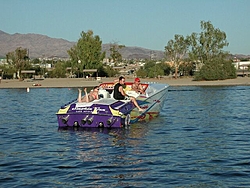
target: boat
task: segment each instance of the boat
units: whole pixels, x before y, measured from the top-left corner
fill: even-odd
[[[141,121],[145,121],[150,120],[158,116],[161,110],[167,95],[169,85],[160,83],[153,82],[149,82],[141,83],[144,89],[145,94],[139,94],[131,90],[132,82],[126,82],[124,90],[129,96],[135,97],[138,103],[143,110],[142,112],[137,109],[134,105],[129,99],[121,100],[117,100],[112,97],[113,93],[114,85],[113,81],[99,84],[99,99],[88,103],[84,102],[79,102],[75,99],[67,103],[60,108],[57,113],[56,112],[59,127],[76,127],[109,128],[116,128],[125,127],[131,124]]]

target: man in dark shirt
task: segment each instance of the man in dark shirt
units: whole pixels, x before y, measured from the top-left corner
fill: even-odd
[[[129,97],[129,98],[138,109],[139,111],[143,111],[142,107],[141,109],[137,102],[135,98],[131,96],[128,96],[124,91],[122,86],[125,84],[125,79],[122,75],[120,78],[119,76],[119,82],[114,86],[114,90],[113,97],[117,100],[123,100],[126,98],[124,97]]]

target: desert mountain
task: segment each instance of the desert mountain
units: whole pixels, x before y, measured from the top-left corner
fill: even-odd
[[[62,39],[55,38],[51,38],[45,35],[37,34],[21,34],[17,33],[13,34],[9,34],[0,30],[0,57],[6,57],[7,53],[15,50],[19,47],[25,48],[29,49],[29,54],[30,58],[56,57],[61,58],[69,58],[67,51],[77,42],[72,42]],[[126,47],[119,50],[123,58],[128,59],[149,59],[150,57],[158,60],[164,58],[164,53],[163,51],[147,49],[139,47]],[[250,55],[238,54],[231,54],[232,59],[235,57],[239,59],[249,59]],[[109,49],[111,44],[102,44],[102,50],[106,52],[106,57],[109,57],[110,54]]]
[[[29,56],[32,58],[55,57],[64,58],[69,58],[67,51],[77,42],[71,42],[63,39],[51,38],[47,36],[38,34],[18,34],[20,33],[10,34],[6,33],[0,30],[0,57],[5,57],[7,53],[15,50],[19,47],[25,48],[29,49]],[[146,58],[148,59],[153,56],[156,59],[161,59],[165,56],[163,51],[152,50],[138,47],[126,47],[122,49],[121,48],[120,52],[123,58],[129,59],[134,58],[140,59],[142,58]],[[110,44],[103,44],[102,48],[106,53],[107,58],[110,54],[109,52]]]

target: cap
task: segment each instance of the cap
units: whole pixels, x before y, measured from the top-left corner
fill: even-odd
[[[140,79],[139,78],[135,78],[134,82],[135,81],[136,82],[140,82]]]

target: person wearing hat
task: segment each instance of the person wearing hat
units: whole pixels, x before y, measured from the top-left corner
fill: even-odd
[[[134,79],[134,82],[131,87],[133,91],[136,91],[138,93],[145,94],[145,92],[141,84],[140,85],[140,80],[138,77]]]
[[[129,96],[125,93],[123,89],[123,85],[125,84],[125,77],[121,76],[119,77],[119,81],[114,87],[114,91],[113,95],[114,99],[119,100],[123,100],[127,97],[129,98],[138,109],[140,112],[144,111],[138,104],[136,100],[133,96]]]

